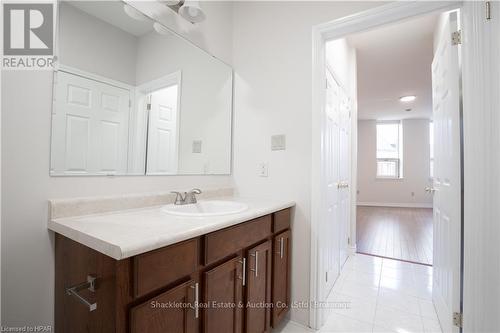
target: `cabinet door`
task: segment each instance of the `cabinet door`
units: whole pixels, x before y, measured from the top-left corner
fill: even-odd
[[[198,331],[198,282],[191,280],[163,293],[131,309],[130,318],[131,333],[194,333]]]
[[[271,317],[270,307],[271,301],[271,280],[272,258],[272,244],[270,240],[253,248],[248,251],[247,261],[248,271],[247,275],[248,277],[246,293],[246,333],[260,333],[270,331]]]
[[[242,257],[236,257],[204,273],[204,296],[203,300],[205,305],[203,312],[203,331],[207,333],[220,333],[224,332],[233,333],[241,333],[242,329],[242,304],[244,272],[244,261]]]
[[[290,274],[291,252],[291,231],[286,231],[274,237],[273,264],[273,276],[272,299],[273,304],[272,313],[272,324],[274,328],[283,318],[288,311],[290,304],[290,283],[291,279]]]

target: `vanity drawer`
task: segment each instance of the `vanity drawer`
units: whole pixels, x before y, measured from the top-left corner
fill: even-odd
[[[134,257],[134,294],[136,297],[144,295],[159,288],[163,287],[181,278],[189,275],[196,270],[199,261],[198,256],[198,246],[199,240],[196,238],[143,254]]]
[[[282,231],[287,229],[290,228],[291,210],[292,209],[288,208],[277,212],[273,214],[273,231],[274,233]]]
[[[258,242],[268,237],[271,233],[271,226],[272,222],[271,215],[267,215],[262,217],[231,227],[205,235],[205,258],[204,263],[209,264],[234,253],[240,250]]]

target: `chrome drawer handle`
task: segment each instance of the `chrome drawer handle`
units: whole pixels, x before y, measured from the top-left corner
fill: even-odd
[[[199,283],[195,283],[195,285],[190,287],[195,290],[195,300],[194,304],[195,316],[196,319],[199,318]]]
[[[75,298],[88,307],[90,312],[96,310],[97,308],[97,303],[91,303],[88,301],[78,293],[81,290],[86,289],[92,292],[95,292],[95,289],[96,277],[92,275],[88,275],[87,278],[87,282],[84,282],[71,287],[66,288],[66,294],[72,296],[77,297]]]
[[[281,237],[280,242],[280,259],[283,259],[284,247],[284,239],[285,238]]]
[[[238,277],[241,279],[242,279],[242,286],[245,286],[246,284],[246,258],[241,258],[243,259],[238,262],[242,264],[242,277]]]
[[[255,269],[251,269],[251,271],[255,272],[255,277],[258,277],[258,251],[255,251],[255,254],[249,254],[254,257],[255,257]]]

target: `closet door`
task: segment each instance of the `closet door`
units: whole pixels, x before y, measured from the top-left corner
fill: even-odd
[[[339,167],[339,179],[341,185],[339,191],[339,208],[338,212],[339,226],[339,253],[340,269],[347,259],[348,253],[348,245],[350,226],[351,179],[350,175],[351,165],[350,146],[351,124],[351,103],[345,91],[341,88],[340,99],[340,110],[339,151],[338,161]]]
[[[320,279],[323,281],[322,296],[323,300],[327,298],[340,272],[340,261],[339,250],[340,244],[339,231],[340,227],[339,212],[339,198],[341,183],[339,167],[340,145],[339,146],[340,134],[340,110],[341,88],[331,73],[327,70],[327,77],[325,119],[325,131],[323,147],[324,151],[324,177],[327,181],[324,185],[322,194],[325,198],[325,220],[324,228],[320,234],[321,253],[323,253],[322,262],[324,278]]]

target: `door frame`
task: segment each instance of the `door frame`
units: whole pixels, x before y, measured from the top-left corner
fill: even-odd
[[[320,245],[318,239],[318,234],[323,220],[321,189],[322,180],[321,167],[322,160],[321,147],[322,134],[321,129],[321,116],[324,110],[325,93],[324,89],[326,60],[325,59],[325,43],[330,40],[344,37],[350,34],[378,27],[387,24],[435,12],[442,12],[455,9],[462,8],[462,2],[457,1],[445,2],[395,2],[325,23],[314,26],[312,30],[312,122],[311,201],[311,257],[310,280],[310,305],[321,301],[320,297],[319,254]],[[355,252],[356,246],[356,193],[357,151],[356,147],[357,137],[357,107],[352,112],[351,141],[351,195],[350,252]],[[309,326],[315,329],[319,329],[326,319],[326,310],[321,307],[310,307]],[[462,10],[461,15],[465,15]]]

